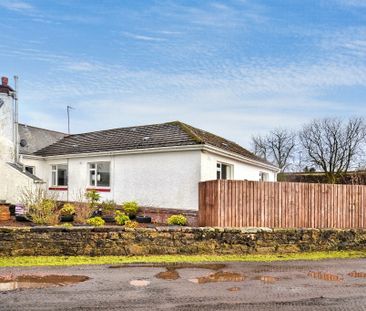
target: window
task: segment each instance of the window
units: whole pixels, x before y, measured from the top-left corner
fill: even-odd
[[[29,173],[34,175],[35,173],[35,167],[31,166],[25,166],[25,171]]]
[[[57,165],[52,165],[52,186],[67,186],[68,184],[68,172],[67,165],[65,164],[61,164]]]
[[[268,181],[269,179],[269,174],[264,172],[259,172],[259,181]]]
[[[89,185],[95,187],[110,187],[110,162],[98,162],[94,163],[89,163]]]
[[[218,162],[217,165],[217,179],[230,179],[232,176],[232,165],[225,164],[220,162]]]

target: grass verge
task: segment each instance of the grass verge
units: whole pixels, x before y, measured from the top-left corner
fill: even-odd
[[[366,251],[335,251],[333,252],[313,252],[305,253],[283,254],[279,254],[261,255],[263,254],[247,255],[188,255],[134,256],[101,256],[97,257],[81,256],[30,256],[8,257],[0,257],[0,267],[12,267],[43,266],[64,266],[100,264],[120,264],[143,263],[175,263],[188,262],[192,263],[205,262],[266,262],[279,261],[302,260],[342,259],[353,258],[366,258]]]

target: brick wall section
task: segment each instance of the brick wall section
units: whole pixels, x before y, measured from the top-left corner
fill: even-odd
[[[140,208],[142,209],[138,214],[138,215],[142,215],[144,214],[148,216],[152,217],[152,222],[155,223],[162,224],[166,224],[167,220],[170,216],[180,214],[184,215],[187,219],[189,227],[190,226],[194,226],[194,227],[198,225],[198,211],[190,210],[171,209],[165,208],[151,208],[145,207],[147,208]]]
[[[143,215],[152,217],[152,222],[156,224],[166,224],[167,220],[170,216],[180,214],[184,215],[187,219],[188,225],[194,227],[198,226],[198,211],[194,210],[186,210],[170,208],[145,207],[140,207],[138,215],[142,216]],[[67,202],[59,201],[60,208]],[[117,209],[123,211],[122,205],[117,205]],[[72,202],[70,203],[77,204],[86,204],[88,203]]]
[[[125,229],[121,227],[103,227],[97,228],[85,227],[61,228],[34,227],[30,228],[0,228],[0,256],[67,255],[89,255],[93,256],[106,255],[123,255],[198,254],[220,254],[275,253],[342,250],[366,250],[366,230],[302,229],[273,229],[261,228],[257,229],[189,228],[164,227],[152,229]]]

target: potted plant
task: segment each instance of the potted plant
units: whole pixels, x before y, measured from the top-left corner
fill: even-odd
[[[139,207],[137,202],[135,201],[130,201],[128,202],[124,202],[122,205],[123,209],[127,215],[128,215],[130,219],[135,219],[137,214],[139,210]]]
[[[130,220],[129,216],[124,213],[120,211],[116,211],[116,213],[115,220],[118,225],[122,225],[122,226],[126,224]]]
[[[75,207],[73,204],[67,203],[61,208],[60,213],[60,221],[63,222],[72,222],[74,219],[75,211]]]
[[[0,221],[6,221],[10,220],[10,215],[11,217],[9,209],[10,204],[2,203],[0,205]]]
[[[140,215],[136,216],[136,221],[139,223],[150,223],[152,222],[152,218],[150,216],[146,216],[145,213],[145,207],[143,207],[143,215]]]
[[[99,208],[100,195],[97,191],[93,189],[94,190],[88,190],[85,194],[85,196],[88,202],[90,208],[92,212],[92,217],[101,217],[102,215],[102,210],[100,206]]]
[[[112,200],[109,200],[102,202],[100,206],[102,210],[102,217],[105,221],[107,223],[114,223],[115,221],[115,215],[114,215],[116,207],[116,203]]]

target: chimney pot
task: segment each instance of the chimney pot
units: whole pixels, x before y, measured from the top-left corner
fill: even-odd
[[[2,86],[7,86],[8,84],[8,78],[6,77],[1,77]]]

